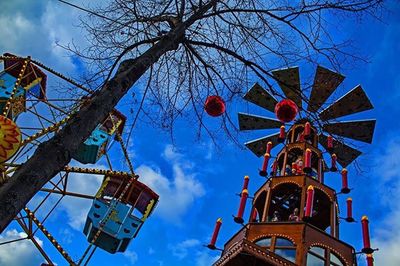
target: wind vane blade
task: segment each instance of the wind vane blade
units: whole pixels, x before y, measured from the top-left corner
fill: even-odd
[[[296,105],[300,108],[302,107],[301,90],[300,86],[299,69],[298,67],[291,67],[293,68],[289,68],[278,70],[272,71],[273,76],[275,77],[280,87],[284,93],[286,97],[290,99],[296,103]]]
[[[320,113],[319,116],[321,120],[325,121],[343,116],[360,112],[367,110],[373,109],[373,106],[364,91],[360,85],[359,85],[339,99]]]
[[[280,128],[281,124],[283,123],[278,120],[249,114],[239,113],[238,114],[239,126],[240,130],[250,130],[267,129]]]
[[[277,100],[268,92],[261,87],[258,83],[255,83],[251,89],[245,94],[243,98],[248,101],[257,105],[269,111],[274,112],[275,105],[277,104]]]
[[[329,133],[361,141],[368,143],[372,143],[372,140],[376,122],[375,118],[372,120],[351,121],[345,122],[340,122],[327,124],[323,125],[323,130]]]
[[[272,148],[278,144],[278,141],[279,133],[278,133],[271,135],[261,138],[248,142],[245,143],[245,146],[249,149],[258,157],[259,157],[265,154],[266,148],[267,143],[270,141],[272,142]]]
[[[360,155],[363,153],[358,150],[353,148],[343,143],[336,141],[334,145],[334,153],[335,153],[337,157],[337,161],[342,167],[346,167],[352,162]],[[326,149],[328,149],[327,142],[327,136],[323,134],[319,134],[319,141],[322,146]]]
[[[307,109],[308,111],[315,112],[320,108],[341,83],[345,77],[340,74],[320,66],[318,66],[316,72],[310,98]]]

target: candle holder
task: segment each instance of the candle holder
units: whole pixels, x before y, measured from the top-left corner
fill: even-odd
[[[312,172],[312,168],[310,167],[303,167],[303,172],[309,176]]]
[[[210,244],[206,245],[202,245],[205,247],[209,248],[211,250],[217,250],[222,252],[224,250],[220,248],[219,248],[214,245]]]
[[[340,194],[349,194],[352,189],[351,189],[347,187],[348,188],[342,188],[340,192]]]
[[[368,254],[372,254],[374,252],[380,250],[376,248],[377,249],[373,249],[370,247],[365,247],[367,248],[362,248],[361,253]]]
[[[267,172],[268,171],[259,170],[259,175],[263,177],[266,177],[268,175]]]
[[[352,223],[356,223],[357,221],[352,217],[339,217],[339,219],[345,220],[347,222]]]
[[[243,218],[238,216],[234,216],[234,222],[240,224],[242,224],[243,226],[244,220]]]

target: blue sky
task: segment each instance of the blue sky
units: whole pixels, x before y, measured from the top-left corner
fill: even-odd
[[[134,131],[129,151],[136,169],[142,179],[161,195],[161,200],[155,212],[146,223],[137,237],[131,243],[126,253],[111,255],[98,249],[90,265],[107,265],[111,262],[116,265],[195,265],[199,266],[208,265],[219,256],[218,252],[207,251],[202,245],[209,242],[216,218],[223,217],[223,223],[217,244],[221,247],[240,227],[233,222],[231,215],[236,213],[239,199],[235,194],[240,191],[244,174],[251,177],[249,190],[251,195],[264,181],[257,174],[261,161],[250,152],[227,142],[221,145],[222,149],[216,150],[206,135],[199,141],[195,141],[195,133],[186,122],[181,122],[181,130],[177,129],[174,147],[167,133],[141,123]],[[359,219],[364,214],[369,216],[372,240],[372,245],[381,249],[375,255],[376,265],[400,265],[400,212],[394,205],[400,198],[400,181],[398,172],[400,168],[400,131],[396,116],[400,114],[400,81],[399,66],[400,6],[393,1],[387,4],[388,12],[381,22],[371,19],[364,19],[361,24],[342,25],[346,30],[339,35],[353,39],[357,50],[368,56],[370,63],[345,66],[342,73],[347,77],[336,96],[340,96],[361,82],[376,109],[348,119],[374,118],[378,120],[372,145],[363,145],[362,150],[365,154],[358,159],[364,172],[360,174],[349,166],[349,186],[356,188],[352,192],[354,216]],[[66,75],[75,76],[82,68],[60,48],[55,46],[55,42],[68,43],[73,39],[76,43],[84,42],[84,33],[76,27],[79,12],[54,1],[2,1],[0,3],[0,52],[10,52],[23,56],[29,55]],[[87,244],[81,229],[90,201],[69,199],[64,201],[49,221],[48,229],[59,239],[74,258],[78,258]],[[37,265],[43,260],[28,240],[0,249],[0,265]],[[349,224],[341,223],[341,238],[360,251],[362,244],[360,224]],[[72,183],[76,190],[89,193],[95,192],[101,179],[91,176],[77,176]],[[45,238],[39,234],[39,241],[59,265],[65,264]],[[239,111],[246,111],[247,106],[239,101],[226,109],[234,116]],[[339,174],[328,174],[325,179],[329,185],[340,189]],[[18,226],[12,226],[0,238],[12,238],[20,233]],[[253,134],[241,134],[241,142],[272,133],[266,131]],[[300,62],[301,76],[311,75],[310,67]],[[204,121],[212,127],[219,128],[214,118],[207,117]],[[270,116],[274,115],[249,106],[256,114]],[[116,165],[125,168],[117,154],[113,160]],[[338,198],[343,211],[346,196]],[[364,259],[360,258],[359,264],[364,266]],[[274,153],[279,151],[279,147],[274,149]]]

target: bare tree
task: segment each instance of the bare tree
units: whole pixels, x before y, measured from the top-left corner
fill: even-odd
[[[303,60],[313,61],[322,55],[334,66],[338,66],[342,57],[346,55],[346,43],[337,43],[327,30],[329,16],[357,17],[364,14],[374,15],[382,4],[382,0],[319,0],[299,1],[277,0],[266,1],[258,0],[128,0],[113,0],[108,6],[86,10],[89,15],[82,25],[87,31],[91,47],[77,54],[90,63],[96,73],[89,82],[101,84],[88,101],[52,139],[41,144],[30,159],[18,169],[0,189],[0,233],[39,189],[67,164],[78,147],[139,79],[146,78],[146,86],[141,94],[152,106],[151,112],[141,104],[137,107],[155,123],[159,122],[164,127],[171,128],[176,118],[186,110],[192,110],[201,128],[207,130],[202,121],[202,106],[206,96],[212,94],[221,95],[227,100],[239,94],[247,73],[250,72],[267,85],[272,94],[280,96],[269,84],[270,61],[274,60],[283,66]],[[224,116],[224,126],[231,123],[228,116]]]

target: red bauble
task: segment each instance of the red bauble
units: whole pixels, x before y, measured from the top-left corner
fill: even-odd
[[[221,115],[225,112],[226,106],[225,108],[225,104],[224,100],[219,96],[216,95],[212,96],[208,96],[205,103],[204,108],[207,113],[211,116],[216,117]]]
[[[276,104],[275,109],[275,113],[278,119],[282,122],[286,123],[294,120],[298,112],[298,108],[297,106],[292,100],[288,99],[285,99]]]

